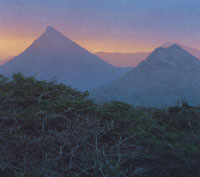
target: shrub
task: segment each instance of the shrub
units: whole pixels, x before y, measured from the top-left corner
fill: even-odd
[[[117,102],[113,102],[102,105],[96,105],[93,100],[89,100],[87,92],[82,93],[67,86],[53,82],[39,81],[32,77],[26,78],[20,74],[16,74],[10,79],[0,75],[0,172],[1,176],[12,177],[48,177],[107,176],[112,177],[131,176],[142,177],[146,176],[181,177],[200,176],[200,172],[199,168],[200,164],[200,108],[191,107],[185,104],[181,106],[173,107],[163,110],[158,109],[138,108],[133,107],[125,103]]]

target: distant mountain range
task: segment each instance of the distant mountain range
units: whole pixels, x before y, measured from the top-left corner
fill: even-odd
[[[152,52],[146,60],[142,62],[135,68],[129,72],[119,79],[108,84],[95,90],[91,93],[91,97],[100,102],[110,101],[114,100],[123,101],[137,106],[158,107],[162,106],[176,105],[178,100],[180,101],[186,97],[186,100],[191,104],[200,104],[200,61],[195,57],[179,46],[175,44],[167,48],[162,47],[158,48]]]
[[[0,74],[4,74],[10,76],[14,73],[20,72],[26,76],[34,76],[38,79],[43,80],[56,80],[61,83],[71,86],[79,90],[91,90],[91,95],[89,96],[99,102],[105,102],[114,100],[123,101],[138,106],[156,107],[165,106],[176,105],[178,99],[179,103],[185,97],[188,102],[195,105],[200,104],[200,59],[200,50],[184,46],[180,46],[175,44],[167,43],[156,49],[151,53],[123,54],[118,53],[110,54],[103,52],[97,53],[99,57],[89,52],[53,28],[49,26],[44,33],[36,40],[23,52],[19,55],[13,58],[8,58],[0,63]],[[137,66],[134,68],[121,68],[116,66]],[[106,61],[115,65],[108,64]],[[127,59],[119,59],[124,57]],[[103,61],[100,57],[104,58]]]
[[[145,60],[151,53],[152,52],[145,52],[129,53],[111,52],[106,52],[103,51],[99,52],[94,52],[95,55],[102,59],[106,62],[114,66],[119,67],[135,67],[141,62]],[[200,60],[200,49],[198,49],[183,45],[180,45],[181,47],[196,57]],[[5,63],[14,58],[14,56],[10,57],[5,58],[7,59],[0,60],[0,65],[4,64]],[[175,43],[169,42],[163,44],[159,47],[163,47],[166,48],[174,44]]]
[[[94,53],[105,61],[115,66],[120,67],[133,67],[137,66],[137,65],[148,57],[151,53],[152,52],[148,52],[132,53],[120,53],[102,52],[96,52],[98,53]],[[196,57],[200,60],[200,50],[198,49],[197,49],[183,45],[180,45],[181,47]],[[160,46],[166,48],[174,44],[175,43],[167,42]]]
[[[112,66],[95,55],[89,52],[62,34],[51,27],[48,27],[44,33],[29,47],[22,53],[11,60],[4,64],[0,68],[0,73],[5,74],[9,76],[14,73],[20,72],[26,76],[34,76],[39,79],[50,80],[56,80],[60,83],[64,83],[80,90],[90,90],[108,83],[118,78],[131,69],[125,68],[120,68]]]
[[[115,66],[120,67],[134,67],[142,61],[150,54],[149,52],[133,53],[117,53],[101,52],[94,53],[105,61]]]

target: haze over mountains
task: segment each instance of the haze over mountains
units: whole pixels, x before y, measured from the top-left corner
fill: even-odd
[[[137,66],[140,62],[144,61],[151,53],[152,52],[148,52],[132,53],[120,53],[102,52],[96,52],[98,53],[94,53],[105,61],[115,66],[122,67],[133,67]],[[184,45],[180,45],[181,47],[196,57],[200,60],[200,50],[195,48],[189,47]],[[165,43],[160,46],[166,48],[174,44],[175,43],[169,42]]]
[[[147,57],[150,53],[148,52],[132,53],[117,53],[101,52],[97,52],[96,55],[103,59],[107,62],[115,66],[120,67],[134,67],[136,66]]]
[[[106,52],[103,51],[99,52],[94,52],[95,55],[102,59],[106,62],[114,66],[119,67],[135,67],[141,62],[145,60],[151,53],[152,52],[143,52],[129,53],[111,52]],[[200,60],[200,49],[198,49],[191,47],[183,45],[180,45],[183,49],[187,51],[196,57]],[[0,61],[0,65],[2,65],[10,60],[14,58],[14,56],[10,56],[12,57],[8,57],[5,59],[1,59]],[[166,48],[174,44],[173,42],[167,42],[163,44],[159,47],[162,47]]]
[[[107,63],[95,55],[89,52],[51,27],[48,27],[44,33],[29,47],[22,53],[0,67],[0,73],[8,75],[8,76],[16,72],[20,72],[26,76],[34,76],[39,79],[49,80],[54,79],[61,83],[69,85],[80,90],[90,90],[108,83],[123,75],[123,74],[129,70],[128,68],[118,68],[111,65]]]
[[[177,98],[180,102],[185,96],[187,101],[191,104],[200,104],[200,61],[195,57],[183,49],[179,46],[175,44],[167,48],[160,47],[153,51],[153,52],[146,60],[142,62],[135,68],[131,71],[126,74],[121,78],[111,83],[97,89],[92,92],[91,97],[95,99],[100,102],[110,101],[114,100],[123,101],[134,105],[158,107],[162,106],[175,105],[177,104]]]

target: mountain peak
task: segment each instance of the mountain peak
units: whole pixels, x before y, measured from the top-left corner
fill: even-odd
[[[47,50],[47,52],[51,52],[49,51],[48,50],[51,48],[53,51],[57,49],[59,50],[66,51],[79,50],[77,49],[81,47],[80,46],[64,35],[60,32],[58,31],[54,28],[50,26],[48,26],[43,34],[33,43],[31,47],[37,48],[38,49],[42,51],[44,51],[44,48],[48,49]]]
[[[153,51],[151,55],[163,55],[161,56],[166,55],[168,55],[168,57],[172,55],[178,55],[182,53],[187,53],[188,55],[192,55],[185,50],[179,45],[175,43],[167,47],[162,47],[162,46],[158,48],[157,48]]]
[[[166,48],[164,47],[160,47],[154,50],[149,56],[146,60],[138,65],[138,68],[141,68],[141,66],[143,71],[145,67],[146,68],[155,68],[151,71],[160,69],[162,68],[166,68],[165,69],[170,67],[177,68],[187,68],[191,67],[196,68],[197,65],[200,66],[200,63],[198,59],[189,53],[177,44],[174,44]]]
[[[95,55],[91,53],[61,33],[56,30],[52,27],[47,27],[45,32],[38,38],[23,52],[12,60],[6,63],[0,67],[0,73],[9,76],[13,73],[20,72],[26,76],[34,76],[39,79],[43,80],[47,80],[56,79],[58,83],[62,83],[81,90],[87,90],[96,88],[111,82],[124,74],[130,70],[127,68],[123,69],[114,67],[105,62]]]
[[[43,35],[47,35],[50,36],[55,37],[55,35],[60,35],[65,36],[57,30],[51,26],[48,26],[45,31]]]
[[[46,31],[47,32],[53,32],[51,31],[55,32],[58,32],[56,29],[51,26],[47,26]]]
[[[175,43],[176,44],[172,44],[172,45],[167,48],[169,49],[182,49],[183,50],[180,45],[179,45]]]
[[[180,45],[176,43],[171,42],[167,42],[163,44],[158,48],[163,48],[167,49],[165,48],[173,49],[174,48],[178,49],[182,48],[182,45]]]
[[[181,100],[185,96],[191,101],[196,104],[196,100],[200,101],[196,96],[200,89],[200,63],[198,59],[176,44],[173,44],[166,48],[164,47],[160,47],[154,50],[147,58],[131,71],[126,74],[117,80],[93,91],[91,97],[101,102],[114,100],[119,101],[124,101],[128,103],[134,104],[136,106],[153,106],[158,107],[165,104],[171,106],[177,104],[177,100]]]
[[[166,42],[160,45],[162,46],[160,47],[167,48],[177,43],[173,42]]]

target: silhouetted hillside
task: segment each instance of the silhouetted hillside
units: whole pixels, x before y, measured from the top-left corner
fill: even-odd
[[[97,89],[92,92],[91,97],[100,102],[110,101],[114,100],[123,101],[134,105],[158,107],[165,106],[169,106],[176,105],[178,100],[180,101],[186,97],[188,102],[193,105],[200,105],[200,61],[189,53],[177,45],[173,45],[167,48],[159,48],[154,51],[145,61],[141,62],[138,66],[121,78],[105,86],[101,87]]]

